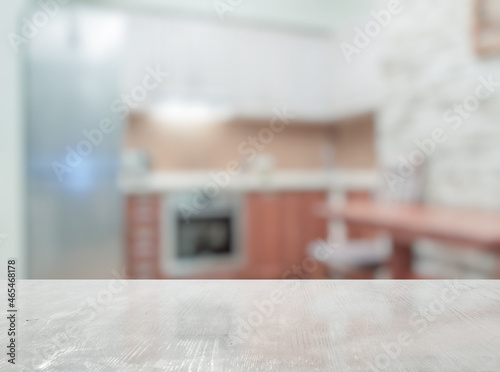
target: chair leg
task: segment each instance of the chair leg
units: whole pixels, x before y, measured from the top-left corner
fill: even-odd
[[[390,263],[392,273],[392,279],[412,279],[412,262],[413,256],[412,247],[411,243],[400,241],[395,239],[393,245],[393,250],[392,257]]]

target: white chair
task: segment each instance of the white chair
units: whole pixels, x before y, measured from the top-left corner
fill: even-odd
[[[389,260],[392,253],[392,242],[389,236],[383,233],[378,233],[374,238],[360,239],[347,239],[346,234],[346,227],[344,223],[343,232],[338,229],[327,242],[323,241],[314,241],[308,248],[308,254],[326,266],[331,277],[357,279],[371,279],[385,276],[382,270]],[[421,202],[423,198],[423,192],[425,185],[425,164],[415,168],[414,174],[405,179],[396,190],[391,190],[385,181],[374,195],[374,199],[381,202]],[[387,167],[381,174],[389,170],[398,175],[396,167]]]
[[[327,268],[329,273],[329,277],[336,278],[361,279],[373,279],[381,275],[380,271],[391,256],[392,250],[391,240],[384,235],[381,235],[372,240],[366,239],[349,240],[344,243],[333,243],[325,241],[316,241],[310,244],[308,248],[308,254],[319,262],[323,263]]]

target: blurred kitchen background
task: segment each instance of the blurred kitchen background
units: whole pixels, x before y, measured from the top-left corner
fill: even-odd
[[[371,0],[172,0],[30,1],[2,2],[1,82],[2,115],[0,143],[2,175],[0,229],[2,259],[17,257],[21,277],[33,279],[98,278],[122,277],[143,279],[180,278],[274,279],[289,278],[388,278],[393,243],[390,234],[328,217],[324,210],[355,202],[378,200],[497,212],[500,207],[500,127],[500,93],[493,83],[482,89],[488,97],[461,114],[445,114],[474,93],[482,78],[500,82],[500,0],[383,1]],[[462,245],[420,238],[412,245],[414,277],[443,278],[493,278],[499,275],[497,254]],[[429,138],[436,127],[454,128],[417,167],[416,172],[392,188],[388,174],[398,175],[398,168],[417,147],[414,141]]]

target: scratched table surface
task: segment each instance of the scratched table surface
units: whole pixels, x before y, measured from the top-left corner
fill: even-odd
[[[8,363],[6,353],[2,352],[0,370],[31,371],[300,371],[500,371],[500,281],[112,281],[18,281],[16,367]],[[6,350],[8,322],[5,315],[0,318],[2,349]]]

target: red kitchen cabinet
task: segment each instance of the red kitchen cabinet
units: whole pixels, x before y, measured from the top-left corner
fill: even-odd
[[[126,220],[125,222],[126,234],[125,244],[126,248],[126,270],[128,278],[141,279],[156,279],[161,277],[159,265],[160,259],[160,204],[160,195],[133,195],[126,198]]]
[[[204,279],[226,278],[261,279],[306,278],[311,276],[309,272],[303,273],[306,261],[308,244],[314,240],[327,238],[327,221],[316,216],[315,207],[326,202],[326,192],[258,192],[245,195],[244,215],[242,219],[242,243],[246,265],[242,271],[210,274],[201,273],[189,277]],[[166,273],[162,273],[160,267],[161,232],[160,219],[161,199],[165,196],[153,195],[135,195],[127,197],[126,230],[126,270],[129,278],[142,279],[152,279],[167,278]],[[301,268],[302,272],[297,275],[295,270]]]
[[[246,247],[248,262],[245,276],[249,278],[266,279],[278,279],[301,276],[308,276],[304,274],[291,275],[291,271],[303,267],[307,256],[307,247],[309,243],[317,239],[327,239],[327,221],[316,216],[315,207],[320,204],[326,202],[326,192],[283,192],[281,193],[253,193],[246,196]]]
[[[282,261],[280,245],[280,199],[278,194],[272,193],[253,193],[246,196],[246,207],[247,215],[244,220],[246,233],[246,249],[248,264],[247,275],[251,278],[262,278],[277,279],[281,270],[281,265]]]
[[[282,236],[280,244],[281,244],[281,248],[284,252],[284,270],[298,263],[302,262],[305,258],[305,254],[304,245],[307,238],[307,231],[305,231],[303,221],[302,222],[305,204],[305,200],[302,193],[297,192],[291,193],[283,193],[280,198],[281,206],[282,223],[280,227]]]

